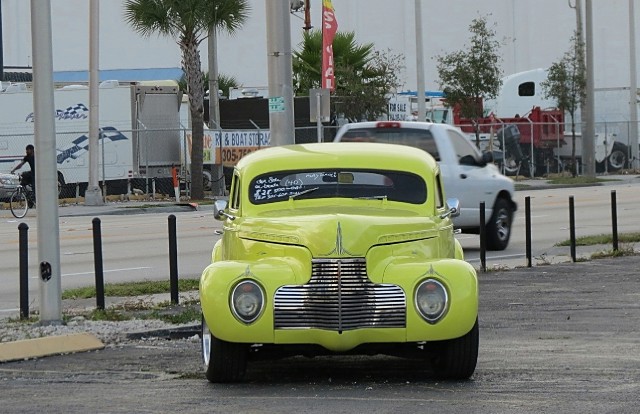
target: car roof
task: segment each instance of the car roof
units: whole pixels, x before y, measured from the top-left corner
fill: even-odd
[[[342,126],[339,130],[345,130],[361,128],[368,128],[389,127],[389,125],[395,125],[400,128],[426,129],[430,129],[435,125],[446,127],[451,127],[446,124],[435,124],[431,122],[403,121],[367,121],[365,122],[361,122],[349,123]]]
[[[380,143],[368,143],[364,142],[352,143],[319,143],[278,146],[261,149],[242,158],[235,167],[245,174],[249,174],[253,176],[269,172],[276,171],[326,168],[383,169],[412,172],[420,174],[427,174],[439,168],[436,162],[427,152],[403,145]]]

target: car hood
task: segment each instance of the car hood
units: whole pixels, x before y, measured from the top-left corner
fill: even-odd
[[[360,211],[352,213],[342,212],[329,214],[310,211],[302,212],[293,216],[247,218],[242,220],[237,229],[241,238],[283,244],[303,245],[309,249],[314,257],[364,257],[370,247],[376,245],[397,243],[438,237],[438,231],[434,222],[427,217],[400,211],[383,210],[384,214],[374,208],[369,211]]]

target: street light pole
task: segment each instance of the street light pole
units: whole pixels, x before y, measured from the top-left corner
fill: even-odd
[[[90,17],[89,22],[90,26],[89,45],[89,104],[90,108],[89,113],[89,169],[88,186],[85,192],[85,205],[92,206],[103,205],[103,199],[101,191],[98,184],[99,158],[99,76],[98,72],[99,52],[99,4],[98,0],[90,0]]]
[[[4,81],[4,70],[3,51],[3,37],[2,16],[2,0],[0,0],[0,81]]]
[[[586,12],[586,86],[586,100],[583,113],[585,124],[585,130],[582,135],[584,171],[585,175],[591,177],[595,177],[595,133],[594,86],[594,82],[593,29],[593,13],[592,0],[585,0]]]
[[[638,134],[638,124],[637,101],[638,97],[637,74],[636,48],[635,29],[635,15],[634,0],[629,0],[629,26],[630,48],[630,121],[630,125],[629,132],[630,136],[629,143],[632,149],[633,164],[632,165],[633,168],[639,168],[640,164],[640,148]]]
[[[424,59],[423,50],[422,10],[421,0],[415,0],[416,49],[417,89],[418,115],[417,120],[423,122],[426,120],[425,89]]]
[[[265,0],[267,32],[269,105],[270,132],[271,136],[271,145],[285,145],[295,143],[293,107],[292,50],[291,45],[290,17],[290,0]]]
[[[36,172],[35,183],[37,191],[37,237],[39,269],[39,306],[41,323],[60,323],[62,319],[61,302],[61,285],[57,180],[55,135],[53,83],[53,62],[51,36],[52,32],[51,15],[51,2],[47,0],[31,0],[31,21],[33,64],[33,106],[35,115],[35,144]]]
[[[221,129],[220,124],[219,87],[219,74],[217,60],[217,29],[215,26],[209,31],[208,48],[209,82],[209,129],[212,131],[217,131]],[[216,160],[212,167],[212,179],[211,188],[214,195],[224,195],[224,182],[222,179],[223,173],[222,160]],[[212,147],[215,151],[216,140],[214,139]]]

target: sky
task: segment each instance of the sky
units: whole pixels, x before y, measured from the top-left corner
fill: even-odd
[[[569,46],[569,40],[575,28],[575,10],[569,7],[576,0],[538,0],[534,2],[519,0],[453,0],[441,2],[422,0],[422,21],[424,36],[425,77],[427,89],[438,89],[435,56],[466,48],[469,40],[468,26],[474,18],[485,17],[495,28],[498,40],[502,41],[502,67],[505,75],[527,70],[546,67],[559,59]],[[404,89],[416,89],[415,0],[333,0],[340,31],[354,31],[359,43],[373,43],[376,49],[404,55],[406,68],[401,75]],[[122,0],[101,0],[100,5],[100,69],[169,68],[181,66],[179,48],[172,39],[154,36],[142,38],[124,22]],[[593,1],[595,80],[596,88],[624,88],[629,86],[629,0]],[[218,45],[219,69],[221,73],[234,76],[243,86],[266,86],[268,77],[265,8],[277,0],[250,0],[250,18],[235,35],[220,33]],[[87,70],[89,61],[89,2],[85,0],[51,0],[54,71]],[[6,66],[29,66],[32,62],[30,20],[30,2],[23,0],[2,0],[4,62]],[[304,24],[301,13],[290,16],[292,45],[294,49],[300,44]],[[320,28],[321,0],[310,0],[313,27]],[[200,47],[203,69],[207,69],[207,41]],[[636,27],[640,12],[636,6]]]

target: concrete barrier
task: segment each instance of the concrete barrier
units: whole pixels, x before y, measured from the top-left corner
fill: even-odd
[[[0,362],[4,362],[35,358],[60,354],[72,353],[89,351],[103,349],[104,345],[98,338],[91,334],[87,333],[74,334],[45,337],[4,343],[0,343]]]

